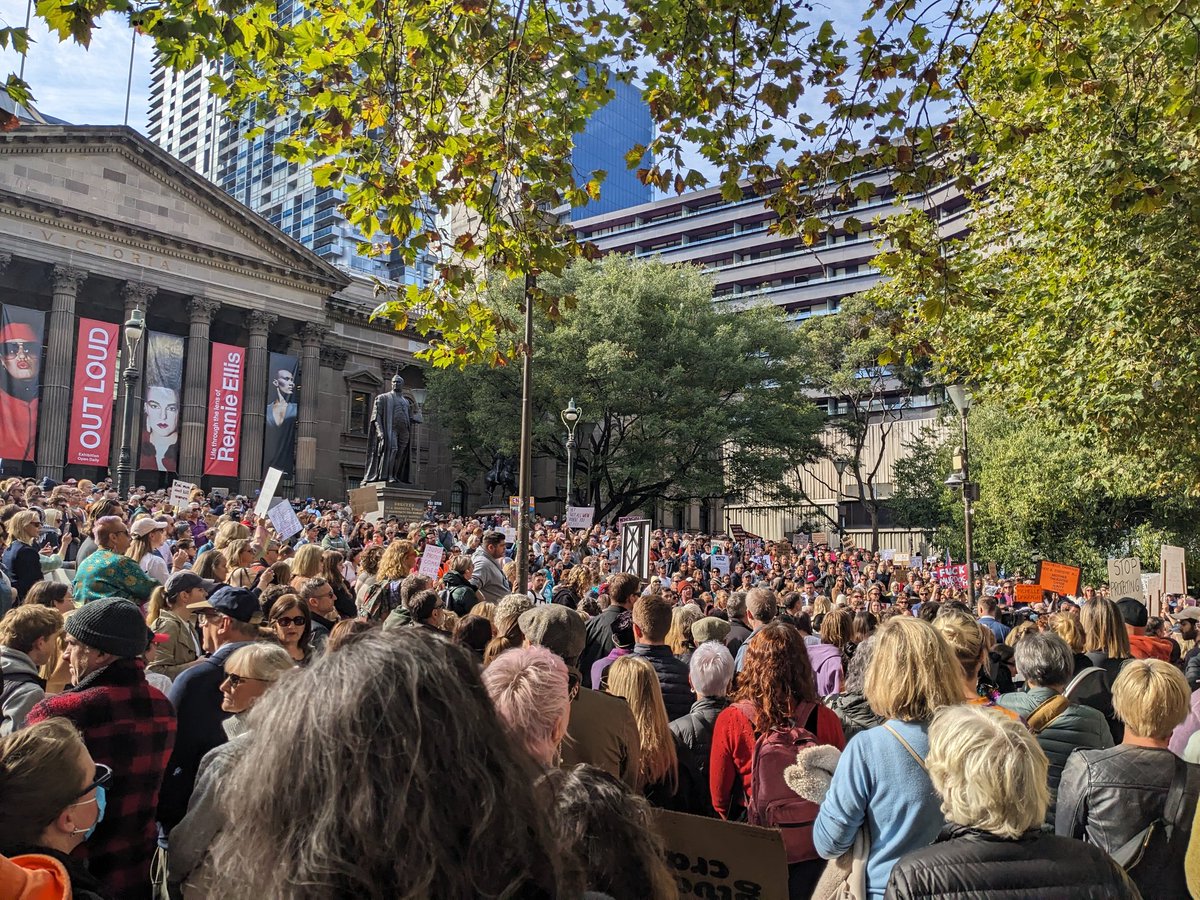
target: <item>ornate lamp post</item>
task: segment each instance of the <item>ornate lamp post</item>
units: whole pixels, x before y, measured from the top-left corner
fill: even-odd
[[[576,406],[575,401],[571,398],[566,409],[560,411],[560,417],[567,430],[566,448],[567,452],[567,476],[566,499],[564,510],[564,522],[566,514],[566,508],[572,505],[574,493],[574,470],[575,452],[577,448],[575,435],[577,426],[582,414],[580,409]]]
[[[132,442],[134,437],[136,410],[135,400],[136,384],[141,376],[135,364],[137,350],[145,331],[144,311],[139,307],[135,307],[124,325],[124,332],[126,347],[125,359],[126,363],[123,375],[124,389],[124,419],[122,426],[121,446],[117,470],[117,493],[121,501],[127,500],[132,484],[134,469],[132,458]]]
[[[969,472],[968,435],[968,415],[972,400],[969,390],[962,384],[947,385],[947,394],[959,413],[961,433],[961,446],[956,456],[956,469],[947,480],[945,484],[953,489],[962,488],[964,511],[964,527],[965,561],[967,573],[968,597],[973,606],[975,599],[973,559],[973,539],[972,502],[978,498],[979,492],[978,485],[971,482]]]
[[[838,549],[841,550],[845,526],[843,508],[843,486],[844,474],[849,462],[844,458],[839,456],[833,460],[838,482],[837,486],[836,501],[837,507],[836,511],[838,538]]]

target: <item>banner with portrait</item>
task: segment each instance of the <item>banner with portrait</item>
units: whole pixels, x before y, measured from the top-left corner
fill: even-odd
[[[213,342],[212,347],[207,412],[207,436],[203,474],[235,477],[238,473],[238,466],[242,412],[242,392],[245,352],[241,347]]]
[[[36,452],[39,396],[40,391],[45,315],[40,311],[6,304],[0,307],[0,421],[0,461],[34,461]]]
[[[112,420],[117,374],[120,325],[87,318],[80,318],[78,333],[70,430],[68,436],[67,463],[94,466],[108,466]]]
[[[166,472],[176,472],[178,464],[179,432],[183,382],[185,337],[157,332],[148,332],[147,337],[143,386],[143,406],[142,425],[139,435],[139,470]]]
[[[299,386],[296,382],[299,365],[298,357],[270,352],[265,404],[266,408],[262,468],[264,476],[269,469],[275,468],[289,475],[294,475],[295,465],[295,448],[298,414]]]

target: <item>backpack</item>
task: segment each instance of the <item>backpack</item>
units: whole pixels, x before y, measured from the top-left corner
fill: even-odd
[[[360,610],[361,615],[373,622],[383,622],[399,604],[399,582],[395,581],[388,582],[380,581],[370,587]]]
[[[801,750],[818,744],[815,734],[803,726],[816,716],[816,703],[799,703],[788,726],[768,730],[757,738],[753,753],[751,767],[751,790],[747,808],[747,820],[749,824],[776,829],[781,832],[789,864],[819,858],[814,846],[813,826],[819,810],[818,804],[800,797],[788,785],[784,776],[785,769],[795,764],[797,753]],[[752,724],[755,719],[755,711],[752,704],[743,700],[736,705]]]

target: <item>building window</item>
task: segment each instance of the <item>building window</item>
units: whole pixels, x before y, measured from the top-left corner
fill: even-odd
[[[450,510],[453,515],[462,516],[467,516],[467,493],[465,485],[461,482],[455,482],[452,488],[450,496]]]
[[[366,434],[372,409],[372,396],[368,392],[353,390],[350,395],[348,432],[355,434]]]

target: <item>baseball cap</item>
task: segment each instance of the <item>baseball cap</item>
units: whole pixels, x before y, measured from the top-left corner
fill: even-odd
[[[251,591],[226,585],[213,592],[206,600],[188,605],[187,609],[198,611],[213,610],[247,624],[257,624],[263,620],[259,601]]]
[[[168,528],[166,522],[146,517],[139,519],[133,523],[130,529],[130,533],[136,537],[143,537],[155,531]]]
[[[193,590],[198,587],[203,587],[207,593],[212,592],[216,582],[201,577],[193,572],[187,571],[180,571],[172,574],[168,579],[165,585],[165,593],[170,597],[176,596],[180,593]]]

